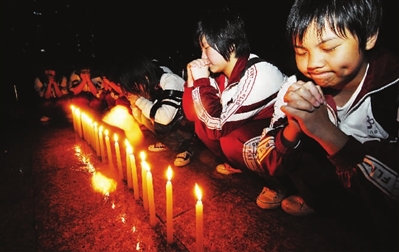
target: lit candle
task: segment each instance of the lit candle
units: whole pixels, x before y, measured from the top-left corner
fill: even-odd
[[[97,122],[94,122],[94,131],[95,145],[96,153],[99,158],[101,155],[100,147],[99,138],[99,131]]]
[[[102,162],[105,162],[105,151],[104,146],[103,131],[103,127],[102,124],[99,128],[99,138],[100,144],[101,158]]]
[[[146,173],[147,186],[148,194],[149,214],[150,218],[150,225],[154,227],[155,226],[157,222],[156,219],[155,206],[154,199],[154,195],[152,173],[151,173],[149,165],[146,163],[147,164],[146,167],[147,172]]]
[[[148,191],[146,181],[146,166],[147,164],[145,159],[146,157],[144,152],[143,150],[140,154],[141,160],[141,171],[142,185],[143,201],[143,205],[145,210],[148,210]]]
[[[118,140],[118,136],[115,132],[114,135],[114,140],[117,163],[118,173],[119,171],[119,177],[121,181],[123,178],[122,164],[121,159],[121,155]]]
[[[167,178],[168,180],[166,184],[166,212],[167,232],[167,240],[168,244],[174,243],[173,242],[173,193],[171,180],[173,171],[172,170],[170,166],[169,166],[167,170]]]
[[[131,169],[129,169],[131,172],[131,179],[133,183],[134,197],[137,201],[139,199],[139,195],[138,182],[137,170],[135,158],[132,148],[130,148],[131,150],[129,154],[130,160],[129,159]]]
[[[79,108],[77,108],[76,111],[77,126],[77,130],[80,137],[82,138],[82,132],[81,117],[81,113]]]
[[[73,123],[73,127],[75,132],[77,131],[76,122],[76,115],[75,111],[76,107],[73,105],[70,106],[71,110],[72,117]]]
[[[197,184],[195,184],[195,188],[196,194],[198,199],[196,205],[196,243],[197,251],[203,251],[203,211],[202,196],[201,191]]]
[[[105,136],[107,152],[107,155],[110,168],[111,168],[115,167],[113,166],[113,162],[111,148],[109,137],[109,135],[108,137],[109,132],[107,128],[105,131]]]
[[[125,139],[126,153],[126,165],[127,181],[127,185],[129,189],[132,188],[132,179],[131,166],[130,155],[133,151],[131,146],[128,140],[129,139]]]
[[[76,125],[78,129],[78,132],[81,139],[83,135],[82,132],[82,119],[81,114],[83,113],[81,113],[79,108],[77,108],[76,111],[76,118],[77,123]]]

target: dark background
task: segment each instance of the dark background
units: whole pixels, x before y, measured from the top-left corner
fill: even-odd
[[[194,46],[193,34],[196,22],[205,10],[227,6],[238,11],[246,22],[247,32],[253,52],[275,64],[285,73],[290,74],[295,70],[292,54],[284,34],[286,18],[294,0],[246,1],[151,1],[86,1],[2,0],[1,5],[1,22],[2,32],[1,36],[2,84],[2,107],[9,107],[15,100],[14,85],[19,90],[19,103],[29,102],[28,96],[33,95],[33,81],[42,62],[49,60],[57,63],[63,74],[67,77],[79,62],[89,59],[95,62],[103,61],[119,55],[127,55],[133,52],[141,52],[152,56],[179,73],[190,60],[200,56],[200,50]],[[378,43],[399,54],[399,1],[383,0],[385,15]]]

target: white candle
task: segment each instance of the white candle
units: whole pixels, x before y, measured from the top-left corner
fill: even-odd
[[[131,156],[130,157],[131,175],[132,173],[131,179],[133,183],[134,197],[137,201],[139,199],[139,195],[138,182],[137,170],[135,158],[133,151],[134,150],[132,150],[129,156]]]
[[[76,107],[73,105],[70,106],[72,115],[73,123],[73,127],[75,132],[77,131],[76,122],[76,115],[75,111]]]
[[[152,173],[151,173],[149,165],[146,165],[147,171],[146,178],[147,182],[148,198],[149,210],[150,224],[153,228],[155,226],[157,222],[156,219],[155,207],[154,196]]]
[[[102,162],[105,162],[105,151],[104,146],[103,131],[103,127],[102,124],[99,128],[99,136],[100,146],[101,158]]]
[[[196,243],[197,251],[203,251],[203,211],[202,196],[201,191],[197,184],[195,184],[195,189],[197,196],[198,199],[196,205]]]
[[[122,165],[120,149],[119,147],[118,136],[115,132],[114,135],[114,140],[115,150],[117,162],[117,166],[119,174],[119,179],[122,180],[123,180],[123,176]]]
[[[131,146],[128,140],[129,139],[125,139],[126,153],[126,165],[127,181],[127,185],[129,189],[132,188],[132,177],[130,159],[130,155],[133,151]]]
[[[99,133],[98,126],[97,122],[94,122],[94,131],[95,145],[96,153],[99,158],[101,155],[99,140]]]
[[[114,168],[113,163],[113,161],[111,149],[110,140],[108,135],[109,133],[109,132],[106,128],[105,133],[105,138],[107,151],[107,155],[110,168]]]
[[[82,130],[81,117],[81,113],[79,108],[76,109],[76,113],[77,125],[76,123],[78,133],[81,138],[82,138]]]
[[[172,170],[170,166],[169,166],[167,170],[167,178],[168,180],[166,184],[166,212],[167,232],[167,240],[168,244],[174,243],[173,242],[173,192],[171,180],[173,171]]]
[[[142,185],[143,201],[143,205],[145,210],[148,210],[148,193],[146,177],[146,171],[147,173],[146,166],[147,164],[145,160],[145,154],[143,151],[140,153],[141,161],[141,171]]]

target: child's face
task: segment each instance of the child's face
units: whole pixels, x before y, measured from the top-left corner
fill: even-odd
[[[358,40],[346,29],[346,37],[339,36],[334,33],[327,24],[322,34],[318,34],[315,24],[311,24],[304,35],[302,43],[297,39],[294,42],[296,63],[299,71],[319,85],[323,87],[332,87],[340,89],[348,85],[352,85],[357,86],[363,78],[367,64],[363,52],[360,50]]]
[[[201,58],[207,61],[209,65],[209,70],[214,73],[219,73],[224,71],[227,65],[227,61],[224,59],[222,55],[209,45],[204,35],[200,41],[202,52]]]

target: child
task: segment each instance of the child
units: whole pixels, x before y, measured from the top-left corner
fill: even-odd
[[[300,216],[327,212],[342,213],[347,217],[352,209],[359,209],[351,218],[361,215],[366,218],[362,222],[369,225],[372,238],[376,240],[378,248],[397,250],[398,224],[398,197],[399,193],[397,127],[399,64],[398,58],[383,50],[374,49],[379,33],[379,27],[382,17],[382,8],[379,0],[331,0],[327,1],[311,0],[296,0],[289,15],[286,28],[293,45],[297,67],[304,76],[297,80],[295,76],[290,77],[279,92],[271,125],[264,130],[258,148],[258,159],[265,172],[277,177],[288,176],[297,190],[297,194],[289,196],[269,190],[265,188],[257,199],[257,203],[265,208],[269,204],[273,205],[281,203],[282,209],[290,214]]]
[[[220,173],[224,174],[241,173],[243,169],[257,170],[255,141],[247,142],[253,137],[260,134],[265,124],[269,123],[272,113],[275,95],[284,81],[285,76],[278,68],[250,53],[250,47],[246,34],[244,22],[237,12],[227,9],[215,10],[207,12],[197,24],[196,39],[201,48],[202,54],[200,59],[195,59],[187,65],[187,80],[183,97],[183,108],[188,119],[194,122],[197,137],[223,162],[215,168]]]
[[[178,153],[174,161],[174,166],[184,166],[189,164],[193,155],[192,144],[194,137],[194,130],[192,124],[186,123],[181,105],[184,81],[180,76],[170,72],[166,72],[159,66],[157,62],[144,55],[136,54],[126,60],[121,60],[117,67],[115,82],[120,84],[123,92],[130,104],[135,121],[154,133],[159,142],[148,146],[149,151],[156,152],[164,151],[170,149]]]

